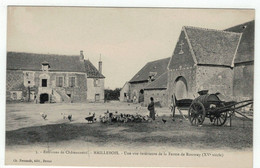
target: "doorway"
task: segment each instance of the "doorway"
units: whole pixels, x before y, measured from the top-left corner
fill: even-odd
[[[95,102],[96,102],[100,101],[100,94],[95,94]]]
[[[44,103],[49,101],[49,95],[46,93],[42,94],[40,96],[40,103]]]

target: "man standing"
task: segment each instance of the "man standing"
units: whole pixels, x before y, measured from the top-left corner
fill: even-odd
[[[151,101],[149,105],[148,104],[148,109],[150,112],[150,119],[151,117],[154,121],[155,119],[155,114],[154,101],[153,97],[151,97],[150,100]]]
[[[172,96],[171,102],[171,106],[170,106],[173,118],[174,119],[175,114],[176,102],[176,98],[174,93]]]

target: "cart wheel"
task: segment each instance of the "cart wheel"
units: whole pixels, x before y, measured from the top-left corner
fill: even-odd
[[[192,103],[189,109],[188,113],[188,117],[191,124],[192,125],[197,125],[195,126],[202,125],[205,119],[206,113],[204,106],[201,102],[195,102],[193,103]]]
[[[214,125],[219,126],[220,126],[224,125],[228,117],[228,112],[222,112],[224,113],[219,113],[214,116],[213,121]]]

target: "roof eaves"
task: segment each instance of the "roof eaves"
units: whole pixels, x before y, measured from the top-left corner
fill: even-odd
[[[187,33],[185,28],[187,27],[185,26],[183,26],[182,30],[183,30],[185,35],[187,39],[188,44],[190,48],[191,54],[195,64],[196,66],[197,64],[198,63],[193,49],[190,41]]]
[[[89,75],[85,72],[87,74],[87,78],[104,78],[106,77],[102,75],[102,74],[98,76],[93,75]]]
[[[148,82],[148,78],[147,80],[134,81],[129,81],[129,83],[141,83]]]
[[[168,88],[166,87],[160,87],[156,88],[144,88],[144,90],[166,90]]]
[[[240,33],[229,31],[223,30],[213,29],[198,27],[188,26],[184,26],[182,27],[194,29],[198,29],[206,31],[210,31],[219,32],[233,34],[240,34]]]

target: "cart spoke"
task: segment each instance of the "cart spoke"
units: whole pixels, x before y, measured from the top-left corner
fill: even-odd
[[[224,121],[225,120],[227,115],[225,114],[226,115],[222,114],[221,113],[221,117]]]
[[[219,118],[220,124],[222,124],[222,120],[221,119],[223,118],[219,117],[218,120]]]
[[[219,118],[218,117],[219,123],[220,126],[222,123],[221,119]]]
[[[194,116],[191,121],[192,125],[195,118]]]

